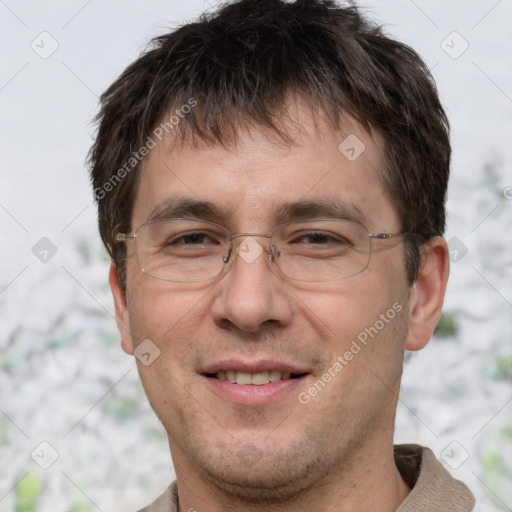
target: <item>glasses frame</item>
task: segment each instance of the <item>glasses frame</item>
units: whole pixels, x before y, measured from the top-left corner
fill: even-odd
[[[310,222],[336,221],[351,222],[360,225],[367,233],[370,240],[370,246],[367,265],[357,273],[335,279],[315,281],[298,279],[290,277],[276,264],[276,268],[288,279],[301,282],[331,282],[352,277],[365,271],[368,267],[370,262],[372,251],[371,240],[389,240],[411,234],[411,232],[393,232],[370,233],[364,224],[358,221],[338,218],[328,218],[310,219],[302,221],[293,221],[280,224],[276,226],[268,233],[251,233],[247,232],[237,233],[231,233],[229,229],[219,224],[209,221],[191,218],[172,217],[147,221],[139,226],[136,230],[130,233],[124,233],[118,232],[115,236],[115,241],[120,242],[135,241],[138,236],[138,232],[146,226],[151,224],[169,221],[183,221],[194,222],[211,225],[224,230],[229,236],[229,244],[227,252],[223,259],[224,265],[230,261],[233,250],[233,239],[241,237],[264,237],[270,240],[275,231],[282,227],[295,224],[306,224]],[[220,271],[214,276],[196,280],[180,280],[168,279],[152,275],[146,272],[139,261],[137,250],[135,250],[135,256],[140,270],[146,275],[152,278],[170,282],[185,283],[192,283],[208,281],[212,280],[220,276],[224,271],[226,267],[222,267]],[[269,252],[267,251],[270,261],[273,262],[275,257],[279,257],[280,253],[271,243]]]

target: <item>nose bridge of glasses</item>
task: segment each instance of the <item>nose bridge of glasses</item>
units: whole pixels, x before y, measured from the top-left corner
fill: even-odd
[[[227,263],[231,258],[232,254],[237,254],[245,261],[248,263],[252,263],[265,249],[256,239],[257,237],[268,238],[270,241],[272,234],[270,233],[237,233],[230,236],[230,246],[227,254],[223,258],[224,263]],[[237,238],[241,239],[237,244],[233,244],[233,240]],[[273,259],[272,248],[271,246],[269,257]]]
[[[262,233],[237,233],[235,234],[231,234],[231,240],[241,237],[260,237],[271,238],[271,233],[264,234]]]
[[[231,235],[231,244],[235,251],[239,253],[241,251],[243,252],[244,246],[247,250],[247,246],[250,246],[254,248],[261,247],[262,251],[264,249],[264,245],[257,241],[256,238],[266,238],[270,240],[272,236],[271,232],[267,234],[261,233],[238,233]],[[242,239],[235,244],[233,244],[233,240],[237,238]]]

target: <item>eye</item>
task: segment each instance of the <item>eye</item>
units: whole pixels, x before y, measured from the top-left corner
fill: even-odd
[[[211,243],[218,243],[218,241],[206,233],[200,232],[192,233],[181,234],[173,238],[168,241],[168,245],[197,245]]]
[[[344,237],[340,235],[335,235],[331,233],[321,232],[309,232],[307,233],[300,233],[294,236],[290,241],[290,243],[299,243],[315,245],[340,244],[350,244],[350,242]]]

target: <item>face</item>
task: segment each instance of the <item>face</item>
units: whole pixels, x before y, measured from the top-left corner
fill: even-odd
[[[152,406],[167,431],[176,472],[208,481],[227,492],[247,499],[259,496],[283,500],[333,473],[351,469],[359,458],[377,457],[383,442],[392,443],[394,414],[410,318],[411,299],[401,241],[372,241],[372,256],[367,270],[350,278],[318,283],[292,281],[281,274],[268,257],[268,238],[240,238],[234,240],[235,247],[249,240],[265,249],[252,262],[236,254],[218,278],[200,283],[179,283],[155,279],[142,272],[135,259],[133,242],[127,242],[127,284],[125,297],[114,274],[111,278],[125,351],[132,353],[147,338],[160,349],[160,354],[148,367],[139,362],[139,373]],[[178,198],[211,203],[217,213],[198,210],[171,216],[197,218],[222,224],[233,233],[269,233],[275,225],[297,219],[282,213],[284,204],[337,202],[362,217],[369,233],[400,232],[400,222],[378,174],[383,170],[383,144],[377,133],[371,136],[349,118],[339,133],[321,122],[316,131],[308,110],[296,107],[301,128],[291,145],[280,144],[260,128],[242,133],[236,147],[227,150],[220,147],[180,148],[161,145],[154,148],[144,162],[133,212],[132,228],[140,226],[158,209]],[[352,133],[366,146],[360,157],[348,159],[337,147]],[[225,371],[241,383],[250,374],[266,372],[277,381],[259,385],[222,381]]]

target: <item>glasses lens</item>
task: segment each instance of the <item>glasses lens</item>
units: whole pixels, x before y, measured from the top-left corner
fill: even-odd
[[[320,220],[297,223],[291,223],[280,226],[274,230],[271,241],[275,253],[280,254],[273,259],[284,275],[295,280],[316,282],[337,280],[355,275],[366,269],[369,263],[371,247],[367,229],[358,222],[334,220]]]
[[[173,219],[149,222],[140,227],[136,234],[136,254],[139,265],[144,273],[159,279],[181,282],[190,282],[211,279],[220,274],[224,265],[223,258],[227,252],[229,244],[229,232],[224,228],[207,222],[190,220]]]

